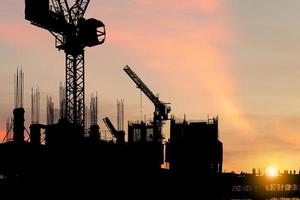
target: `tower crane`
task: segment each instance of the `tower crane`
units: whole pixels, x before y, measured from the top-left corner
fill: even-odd
[[[119,144],[124,144],[125,142],[125,132],[123,131],[117,131],[108,117],[104,117],[106,118],[103,118],[103,120],[109,131],[116,139],[116,143]]]
[[[135,72],[134,73],[128,65],[123,68],[123,69],[127,74],[134,82],[139,89],[151,100],[155,107],[154,115],[153,120],[153,128],[154,126],[153,135],[153,141],[156,142],[161,142],[162,138],[162,128],[164,121],[169,119],[168,115],[171,110],[171,108],[168,104],[163,102],[159,100],[159,97],[153,94],[153,93],[146,85],[138,76]]]
[[[65,70],[66,88],[66,97],[65,116],[61,116],[62,118],[66,118],[69,122],[83,126],[85,113],[84,114],[85,102],[84,103],[85,96],[85,81],[84,77],[85,73],[85,66],[84,51],[85,47],[93,47],[104,43],[106,34],[105,25],[100,21],[94,18],[86,19],[83,17],[91,0],[75,0],[74,4],[70,5],[67,0],[25,0],[25,19],[29,21],[34,25],[47,30],[55,37],[56,44],[56,48],[65,52],[66,56],[66,66]]]

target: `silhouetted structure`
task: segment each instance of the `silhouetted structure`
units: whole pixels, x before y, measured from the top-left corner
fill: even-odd
[[[103,120],[109,131],[112,135],[112,136],[116,138],[116,143],[119,144],[125,144],[125,132],[123,130],[119,131],[121,130],[116,130],[112,123],[108,117],[105,117]]]
[[[120,99],[122,100],[117,100],[117,127],[118,131],[124,131],[124,99]]]
[[[25,112],[24,108],[15,108],[13,112],[13,141],[16,143],[23,143],[24,141],[24,134],[25,128],[24,123],[25,119],[24,116]]]
[[[159,144],[162,140],[162,128],[164,121],[169,119],[169,112],[171,111],[171,107],[167,105],[167,103],[162,102],[159,98],[159,97],[153,94],[153,93],[139,77],[136,73],[132,71],[130,67],[128,65],[123,68],[123,69],[127,74],[135,83],[136,85],[149,99],[154,104],[155,108],[153,120],[153,142],[158,142]]]
[[[55,114],[54,101],[53,103],[52,98],[51,96],[47,96],[47,105],[46,103],[47,107],[47,123],[48,125],[56,123],[55,122]]]
[[[18,69],[17,72],[15,75],[15,79],[14,83],[15,87],[15,108],[13,112],[13,142],[20,144],[24,142],[24,134],[25,128],[24,124],[25,120],[24,115],[25,115],[25,111],[23,107],[24,97],[24,74],[21,68],[20,72]]]
[[[174,175],[183,176],[196,176],[201,177],[209,175],[213,175],[222,173],[223,153],[223,147],[222,143],[218,139],[218,118],[208,119],[208,121],[189,122],[185,120],[181,122],[177,122],[174,118],[171,121],[171,126],[170,139],[167,145],[167,160],[170,164],[170,169]]]
[[[142,143],[153,142],[153,131],[154,133],[153,123],[149,123],[145,122],[141,121],[143,122],[129,122],[128,125],[128,142],[129,144],[138,143]]]
[[[103,22],[93,19],[85,19],[83,17],[90,0],[76,0],[74,5],[69,7],[67,0],[51,0],[51,6],[49,0],[26,0],[25,18],[35,25],[50,31],[56,37],[56,47],[66,52],[66,87],[60,84],[59,101],[60,110],[56,111],[51,97],[47,97],[47,126],[39,123],[39,90],[32,94],[32,123],[30,127],[30,141],[24,141],[24,125],[23,90],[24,84],[23,73],[17,75],[15,87],[15,105],[13,123],[13,140],[0,144],[1,163],[0,168],[0,185],[11,185],[15,190],[15,185],[22,187],[33,181],[33,186],[40,186],[49,189],[50,183],[71,186],[81,185],[98,183],[109,188],[113,185],[113,190],[121,188],[130,181],[136,180],[133,187],[130,183],[131,191],[138,187],[149,193],[159,194],[167,180],[178,177],[188,177],[192,176],[216,183],[222,170],[222,144],[218,139],[218,119],[215,118],[206,122],[187,122],[179,123],[171,119],[171,137],[167,147],[167,160],[170,164],[170,169],[162,169],[161,165],[164,163],[164,148],[162,132],[162,127],[165,121],[169,120],[170,106],[159,99],[127,65],[123,69],[145,95],[151,100],[155,107],[153,120],[149,123],[143,122],[128,122],[128,142],[125,141],[124,120],[124,100],[118,102],[117,117],[118,131],[107,117],[103,119],[111,133],[116,139],[116,143],[109,141],[101,140],[98,122],[98,96],[92,96],[90,107],[90,125],[89,133],[85,134],[84,125],[85,112],[84,93],[84,48],[98,45],[103,43],[105,39],[105,30]],[[179,178],[168,184],[183,189]],[[59,113],[61,119],[56,124],[56,116]],[[206,179],[208,175],[214,175],[210,179]]]
[[[46,128],[43,125],[39,124],[31,124],[30,127],[30,143],[32,143],[34,145],[41,145],[41,133],[42,135],[41,131],[43,127]]]
[[[51,0],[51,6],[49,0],[25,0],[25,19],[29,20],[32,24],[47,30],[56,38],[56,47],[60,50],[64,50],[66,54],[66,88],[65,92],[66,96],[65,101],[66,117],[71,123],[75,123],[84,126],[85,108],[85,93],[84,64],[85,66],[84,57],[84,47],[92,47],[104,43],[106,33],[104,24],[100,21],[93,18],[87,20],[83,17],[89,4],[90,0],[76,0],[73,6],[69,6],[67,1],[55,0]]]
[[[84,131],[83,126],[77,124],[71,123],[68,120],[64,119],[60,119],[58,123],[52,124],[47,125],[45,133],[45,144],[48,146],[64,146],[77,145],[83,143],[84,134],[83,136]]]
[[[100,128],[98,124],[98,99],[97,92],[95,96],[92,94],[91,98],[90,107],[90,125],[89,136],[91,141],[98,142],[100,141],[101,135],[99,129],[100,131]]]
[[[148,155],[149,159],[150,161],[150,159],[160,167],[160,165],[164,163],[164,151],[163,144],[164,143],[155,141],[153,136],[154,132],[154,127],[153,123],[137,122],[129,122],[128,125],[128,145],[143,146],[151,146],[151,152],[145,152],[145,156]]]
[[[65,119],[66,117],[66,89],[65,85],[61,82],[60,81],[59,90],[59,97],[60,113],[60,119]]]
[[[38,88],[34,91],[32,87],[31,96],[31,124],[39,124],[40,118],[40,95],[39,88]]]

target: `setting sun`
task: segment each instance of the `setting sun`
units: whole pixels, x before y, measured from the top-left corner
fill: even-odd
[[[268,167],[266,170],[266,175],[270,177],[273,177],[278,176],[278,169],[275,167]]]

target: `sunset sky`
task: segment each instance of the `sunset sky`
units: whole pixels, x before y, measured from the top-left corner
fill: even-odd
[[[262,168],[272,165],[284,169],[300,170],[300,5],[300,1],[294,0],[167,0],[161,1],[131,0],[91,0],[85,18],[98,18],[106,24],[107,40],[102,46],[86,49],[86,100],[88,104],[90,94],[97,91],[100,99],[100,119],[107,116],[116,121],[116,98],[124,98],[126,120],[140,120],[140,93],[121,68],[128,64],[155,93],[159,93],[160,99],[171,103],[172,113],[177,119],[182,119],[185,113],[188,120],[206,120],[208,116],[219,116],[219,134],[224,146],[224,171],[250,171],[253,167]],[[64,52],[59,52],[55,47],[54,39],[49,32],[31,25],[24,18],[24,0],[0,1],[0,90],[0,138],[4,136],[6,118],[12,115],[13,103],[13,75],[18,67],[22,66],[25,76],[25,105],[27,126],[30,121],[30,88],[39,86],[41,93],[42,122],[45,122],[46,95],[52,95],[57,107],[59,82],[64,80],[65,62]],[[153,105],[144,95],[143,100],[143,112],[148,118],[152,117]],[[101,123],[101,129],[105,128]]]

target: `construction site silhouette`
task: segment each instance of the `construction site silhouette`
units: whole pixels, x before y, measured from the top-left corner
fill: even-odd
[[[39,188],[50,193],[59,189],[65,191],[70,187],[74,194],[77,189],[94,193],[107,191],[125,194],[143,193],[142,199],[150,195],[157,195],[164,191],[167,196],[181,194],[187,197],[196,195],[196,198],[203,198],[207,195],[206,199],[257,198],[263,199],[275,196],[298,196],[300,192],[300,181],[299,174],[286,173],[279,178],[270,180],[264,175],[255,173],[247,174],[224,173],[222,169],[223,163],[223,144],[219,139],[219,120],[217,116],[206,120],[190,121],[186,119],[180,120],[171,115],[171,106],[158,98],[129,66],[122,68],[139,90],[144,93],[154,105],[153,118],[149,121],[128,122],[127,135],[124,128],[124,100],[118,101],[118,123],[116,128],[107,116],[103,120],[113,139],[108,140],[103,138],[98,120],[98,95],[92,95],[89,108],[85,105],[84,48],[93,47],[104,43],[106,35],[105,24],[96,19],[84,19],[84,14],[91,0],[76,0],[73,5],[69,5],[67,1],[55,0],[25,0],[25,19],[29,21],[34,25],[47,30],[55,37],[56,48],[65,52],[66,58],[65,85],[61,83],[59,94],[59,109],[55,111],[51,97],[47,97],[47,124],[40,124],[40,89],[32,90],[31,99],[31,124],[28,131],[25,125],[25,110],[23,105],[24,93],[24,72],[19,69],[15,75],[15,106],[12,120],[7,122],[7,133],[3,141],[0,145],[1,163],[0,168],[0,186],[10,191],[18,191],[25,188],[29,189],[32,193]],[[166,121],[170,121],[170,137],[167,141],[163,136],[162,129]]]

